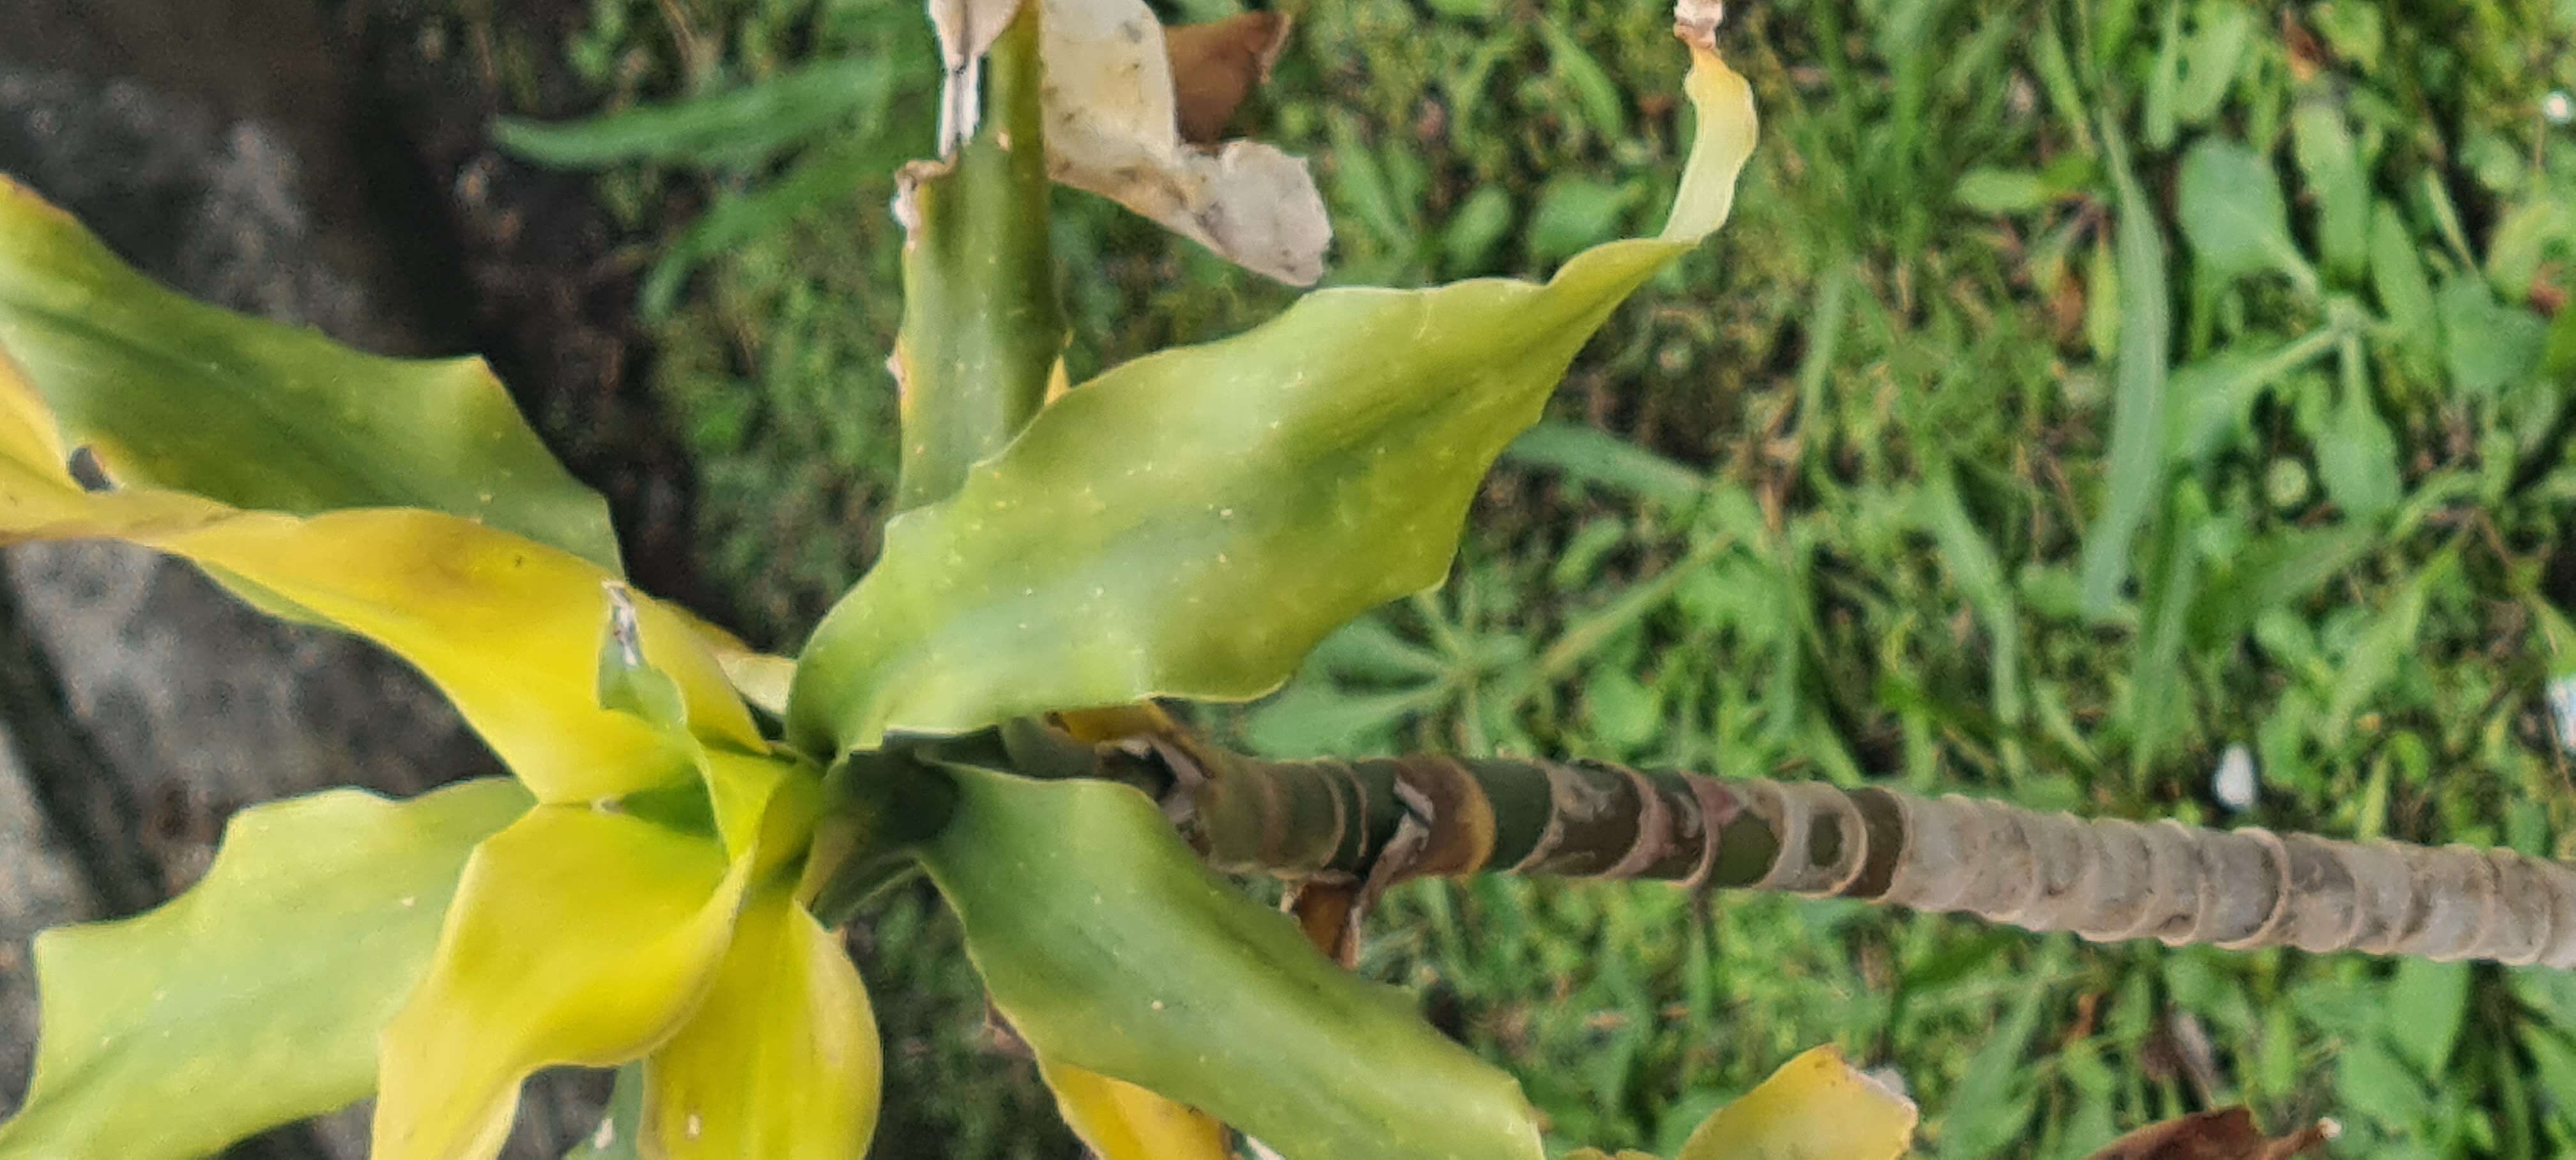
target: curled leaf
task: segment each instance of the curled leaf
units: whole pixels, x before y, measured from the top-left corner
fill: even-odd
[[[922,850],[923,861],[964,926],[970,953],[998,1008],[1042,1059],[1124,1081],[1202,1110],[1292,1157],[1340,1160],[1536,1160],[1540,1145],[1534,1115],[1513,1080],[1425,1025],[1400,993],[1356,978],[1322,958],[1288,919],[1235,893],[1206,869],[1152,802],[1130,787],[1100,780],[1037,781],[961,767],[952,774],[958,797],[948,826]]]
[[[190,492],[235,507],[308,515],[339,508],[414,507],[438,511],[551,546],[614,576],[620,563],[604,500],[569,475],[531,431],[488,366],[476,359],[402,360],[357,353],[308,330],[237,314],[175,294],[127,266],[76,221],[23,186],[0,176],[0,337],[43,400],[42,426],[59,429],[59,443],[89,448],[118,483]]]
[[[781,884],[761,891],[747,904],[705,998],[686,1024],[647,1061],[642,1129],[652,1134],[647,1153],[670,1160],[857,1160],[865,1154],[877,1115],[881,1062],[876,1026],[865,989],[836,937],[816,923]]]
[[[1300,286],[1317,281],[1331,233],[1320,195],[1304,161],[1264,144],[1240,140],[1205,149],[1184,142],[1215,134],[1276,49],[1286,27],[1239,21],[1225,32],[1192,32],[1172,48],[1145,0],[1047,0],[1041,28],[1046,77],[1046,144],[1050,173],[1057,181],[1110,198],[1256,272]],[[1176,77],[1175,58],[1183,56],[1191,71]]]
[[[542,801],[591,801],[687,778],[691,767],[690,749],[644,718],[601,705],[599,650],[609,620],[611,575],[590,560],[453,514],[410,508],[335,510],[309,516],[237,509],[196,495],[137,487],[97,493],[84,491],[59,457],[42,398],[0,348],[0,542],[112,537],[176,555],[238,580],[299,615],[368,637],[411,662],[433,681]],[[743,748],[765,747],[750,715],[684,620],[667,605],[638,596],[631,598],[637,649],[675,683],[693,732]]]
[[[1225,1126],[1203,1113],[1138,1086],[1040,1056],[1037,1063],[1066,1123],[1100,1160],[1229,1160],[1232,1154]]]
[[[1753,1090],[1718,1111],[1691,1133],[1676,1160],[1893,1160],[1907,1152],[1919,1113],[1910,1101],[1849,1066],[1835,1048],[1814,1048],[1791,1060]]]
[[[234,815],[206,877],[174,901],[134,918],[54,929],[36,937],[33,956],[42,999],[41,1036],[27,1100],[0,1129],[0,1156],[190,1160],[280,1123],[333,1110],[366,1095],[374,1086],[377,1035],[428,962],[471,847],[529,808],[528,794],[504,778],[469,781],[399,803],[345,788],[261,805]]]
[[[1687,86],[1700,115],[1692,157],[1662,236],[1604,243],[1575,257],[1547,284],[1488,278],[1424,291],[1328,290],[1309,295],[1273,322],[1227,341],[1166,351],[1117,367],[1044,408],[1007,450],[975,466],[955,494],[890,520],[881,562],[817,629],[799,665],[788,708],[791,737],[813,752],[873,747],[889,728],[956,733],[1022,714],[1167,696],[1247,700],[1278,685],[1322,636],[1373,605],[1436,584],[1446,575],[1474,488],[1501,449],[1534,421],[1576,351],[1629,293],[1723,222],[1756,129],[1749,87],[1713,55],[1698,52]]]
[[[631,816],[574,806],[541,806],[481,845],[469,861],[428,972],[383,1032],[372,1155],[379,1160],[473,1160],[495,1156],[510,1126],[521,1081],[541,1067],[563,1064],[611,1066],[641,1055],[679,1027],[705,994],[723,957],[750,874],[749,858],[729,864],[717,844]]]

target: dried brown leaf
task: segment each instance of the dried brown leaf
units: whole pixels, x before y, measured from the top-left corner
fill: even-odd
[[[2249,1110],[2242,1106],[2198,1113],[2142,1128],[2121,1137],[2094,1154],[2090,1160],[2288,1160],[2322,1146],[2340,1132],[2332,1120],[2320,1120],[2287,1137],[2269,1138],[2262,1133]]]
[[[1238,140],[1207,148],[1183,142],[1181,97],[1161,26],[1143,0],[1047,0],[1041,29],[1046,75],[1047,148],[1050,174],[1061,183],[1106,196],[1254,271],[1300,286],[1319,279],[1330,230],[1319,193],[1304,161],[1264,144]],[[1217,102],[1211,102],[1194,113],[1202,121]]]
[[[1253,10],[1219,21],[1165,28],[1167,55],[1175,83],[1179,132],[1185,143],[1211,145],[1220,139],[1233,114],[1254,87],[1265,81],[1285,43],[1293,21],[1285,14]]]
[[[1346,969],[1356,968],[1359,946],[1359,924],[1364,915],[1361,883],[1309,880],[1295,886],[1283,900],[1283,907],[1293,916],[1311,944]]]

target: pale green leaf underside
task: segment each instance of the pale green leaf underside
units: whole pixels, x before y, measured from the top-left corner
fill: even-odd
[[[1277,686],[1320,637],[1367,608],[1442,580],[1475,488],[1502,447],[1533,422],[1575,353],[1628,293],[1723,222],[1754,132],[1749,89],[1711,56],[1691,76],[1701,130],[1664,236],[1607,243],[1575,257],[1547,284],[1489,278],[1421,291],[1346,289],[1313,293],[1274,321],[1234,339],[1164,352],[1120,366],[1048,406],[1004,453],[975,467],[955,495],[892,520],[882,561],[819,627],[804,656],[789,708],[793,739],[815,751],[872,747],[888,730],[961,731],[1030,711],[1127,702],[1150,695],[1245,700]]]
[[[67,446],[90,445],[119,481],[199,494],[235,507],[308,515],[345,507],[420,507],[468,518],[573,553],[617,575],[620,559],[603,498],[574,479],[537,439],[489,368],[478,359],[399,360],[355,352],[308,330],[244,316],[178,295],[129,268],[78,223],[25,188],[0,177],[0,344],[16,358],[57,416]]]
[[[1210,874],[1151,802],[1130,787],[1099,781],[1044,782],[961,769],[953,820],[923,855],[933,877],[961,918],[971,954],[997,1005],[1042,1056],[1136,1084],[1197,1107],[1299,1160],[1512,1160],[1540,1155],[1535,1119],[1514,1081],[1424,1024],[1400,992],[1359,979],[1322,957],[1285,916],[1249,901]]]
[[[328,1111],[368,1095],[375,1082],[377,1031],[392,1015],[431,956],[448,903],[471,847],[529,809],[529,794],[506,779],[481,779],[397,803],[358,790],[336,790],[250,808],[234,817],[206,879],[162,908],[131,919],[55,929],[36,938],[34,955],[42,997],[41,1037],[30,1096],[15,1118],[0,1126],[0,1158],[116,1157],[120,1160],[191,1160],[275,1124]]]

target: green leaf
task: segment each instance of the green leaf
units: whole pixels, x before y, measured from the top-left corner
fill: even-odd
[[[1278,685],[1321,636],[1371,606],[1436,583],[1445,575],[1473,489],[1504,445],[1532,423],[1575,352],[1626,295],[1724,221],[1754,130],[1749,87],[1709,55],[1690,74],[1701,133],[1663,236],[1609,243],[1573,259],[1546,285],[1490,278],[1426,291],[1330,290],[1310,295],[1277,320],[1230,341],[1166,351],[1119,367],[1049,405],[1004,453],[977,466],[954,496],[891,520],[882,561],[818,628],[801,661],[789,708],[790,736],[811,752],[872,747],[887,730],[964,731],[1027,712],[1130,702],[1151,695],[1245,700]]]
[[[675,1035],[648,1058],[641,1126],[653,1137],[646,1149],[659,1160],[859,1160],[865,1153],[877,1119],[881,1062],[877,1031],[868,996],[838,937],[817,924],[782,882],[760,892],[745,907],[728,950],[701,1003]]]
[[[1617,143],[1627,136],[1625,100],[1608,72],[1552,17],[1542,16],[1537,23],[1541,39],[1547,46],[1552,74],[1571,86],[1581,111],[1606,142]]]
[[[2445,581],[2458,560],[2455,552],[2447,550],[2419,571],[2365,630],[2342,661],[2331,695],[2323,732],[2329,743],[2340,744],[2356,714],[2398,673],[2406,658],[2413,653],[2430,594]]]
[[[2385,993],[2391,1041],[2423,1074],[2438,1077],[2444,1075],[2468,1012],[2472,973],[2469,963],[2401,959]]]
[[[639,314],[655,322],[671,315],[689,272],[700,263],[734,251],[760,237],[784,231],[803,211],[861,188],[881,187],[885,178],[910,156],[910,136],[886,131],[830,140],[797,160],[774,180],[753,190],[719,192],[715,202],[691,222],[654,263],[637,294]]]
[[[2183,70],[2175,97],[2175,113],[2185,124],[2199,124],[2211,119],[2233,84],[2257,23],[2251,9],[2230,2],[2203,6],[2197,27],[2182,55]]]
[[[2105,121],[2105,136],[2117,195],[2116,267],[2121,307],[2108,476],[2102,509],[2084,535],[2081,568],[2084,609],[2098,619],[2110,611],[2129,572],[2131,543],[2153,515],[2164,490],[2164,417],[2171,339],[2164,243],[2151,206],[2138,184],[2119,128]]]
[[[2291,117],[2295,157],[2317,202],[2317,238],[2328,268],[2344,273],[2358,273],[2368,264],[2371,245],[2371,190],[2341,109],[2323,96],[2301,99]]]
[[[481,1160],[495,1154],[510,1128],[520,1081],[542,1066],[613,1066],[635,1058],[676,1031],[713,981],[750,876],[751,858],[728,862],[718,843],[624,814],[577,806],[540,806],[482,844],[468,862],[428,972],[383,1030],[372,1156],[377,1160]]]
[[[526,426],[502,386],[480,359],[396,360],[354,352],[308,330],[237,315],[175,294],[127,267],[75,221],[14,182],[0,177],[0,338],[52,410],[66,445],[90,447],[116,482],[191,492],[235,507],[303,514],[358,507],[414,507],[443,512],[564,550],[614,575],[621,565],[605,502],[567,473]]]
[[[2184,45],[2181,29],[2182,3],[2172,2],[2162,6],[2163,16],[2159,48],[2152,65],[2143,100],[2142,131],[2147,147],[2161,151],[2172,146],[2178,133],[2176,108],[2181,76],[2181,61]]]
[[[2540,370],[2542,374],[2562,378],[2576,378],[2576,310],[2562,309],[2544,336]]]
[[[1140,1086],[1205,1111],[1290,1157],[1344,1160],[1494,1160],[1541,1155],[1534,1114],[1511,1079],[1424,1024],[1401,992],[1351,976],[1321,956],[1287,917],[1238,895],[1206,869],[1152,802],[1130,787],[1102,781],[1043,782],[963,768],[952,771],[957,797],[949,825],[921,851],[933,879],[957,912],[973,959],[999,1008],[1042,1057]]]
[[[1511,229],[1516,213],[1512,195],[1500,186],[1479,186],[1458,205],[1441,231],[1441,246],[1450,269],[1481,269],[1495,247]]]
[[[2021,213],[2040,208],[2054,199],[2056,192],[2043,176],[2032,171],[1979,168],[1964,173],[1951,192],[1953,201],[1978,213],[1997,214]]]
[[[2508,210],[2490,233],[2485,270],[2492,286],[2508,301],[2521,301],[2531,294],[2548,250],[2562,242],[2576,241],[2576,211],[2571,211],[2560,193],[2552,190]]]
[[[2287,209],[2277,174],[2265,158],[2243,145],[2223,137],[2208,136],[2195,143],[2185,156],[2178,176],[2177,216],[2185,238],[2191,247],[2202,278],[2224,283],[2266,269],[2287,274],[2303,293],[2314,294],[2318,288],[2318,275],[2298,250],[2287,228]]]
[[[1798,1056],[1744,1096],[1727,1105],[1694,1130],[1675,1160],[1895,1160],[1908,1151],[1918,1114],[1912,1102],[1852,1068],[1833,1047],[1817,1047]]]
[[[2238,346],[2221,350],[2194,364],[2174,371],[2169,379],[2166,429],[2169,461],[2178,466],[2196,466],[2208,462],[2247,426],[2253,406],[2268,387],[2337,345],[2340,335],[2330,326],[2261,354]]]
[[[2370,520],[2394,508],[2401,498],[2396,439],[2380,415],[2365,378],[2359,336],[2345,335],[2342,340],[2343,384],[2331,427],[2317,443],[2318,473],[2329,497],[2355,519]]]
[[[637,107],[579,121],[548,123],[516,118],[499,118],[493,125],[493,142],[521,157],[558,168],[597,168],[634,161],[748,161],[819,136],[889,99],[895,73],[887,60],[860,57],[814,64],[701,96]]]
[[[2438,301],[2453,391],[2465,395],[2490,395],[2527,379],[2539,363],[2547,341],[2547,324],[2530,312],[2498,302],[2482,281],[2462,276],[2447,283],[2440,292]]]
[[[110,1156],[125,1160],[192,1160],[273,1125],[326,1112],[367,1095],[374,1088],[377,1034],[430,959],[441,921],[471,847],[529,809],[530,797],[506,779],[470,781],[399,803],[357,790],[335,790],[248,808],[233,817],[205,879],[170,903],[134,918],[50,930],[34,941],[42,1030],[28,1099],[0,1131],[0,1158]]]
[[[2441,351],[2440,320],[2432,287],[2412,237],[2398,208],[2383,202],[2378,205],[2372,221],[2370,267],[2374,292],[2401,346],[2430,363]]]
[[[2020,726],[2023,715],[2023,690],[2020,676],[2022,641],[2018,605],[2007,586],[2002,564],[1981,528],[1977,526],[1960,497],[1953,467],[1944,463],[1931,472],[1921,503],[1922,517],[1941,548],[1942,562],[1976,610],[1988,633],[1993,707],[1997,720],[2007,726]]]
[[[2194,482],[2187,478],[2174,483],[2162,527],[2154,537],[2151,561],[2141,576],[2139,642],[2131,667],[2130,692],[2125,709],[2132,740],[2131,763],[2133,772],[2147,769],[2170,729],[2176,707],[2183,702],[2190,688],[2183,665],[2183,644],[2201,573],[2195,543],[2209,519],[2208,503]]]
[[[541,800],[589,802],[688,778],[695,745],[646,720],[602,706],[598,659],[613,598],[624,586],[588,561],[480,524],[438,512],[401,508],[334,511],[307,518],[236,510],[192,495],[142,488],[86,493],[69,475],[42,402],[0,349],[0,543],[110,536],[166,552],[238,578],[296,615],[364,635],[403,657],[431,679]],[[657,601],[626,595],[640,654],[675,683],[694,733],[744,750],[767,746],[693,620]]]
[[[1608,182],[1579,175],[1561,175],[1543,184],[1524,239],[1531,257],[1539,261],[1558,261],[1619,234],[1622,221],[1644,192],[1632,184]]]
[[[2202,651],[2212,650],[2249,630],[2259,613],[2301,601],[2351,566],[2378,544],[2378,529],[2367,524],[2349,522],[2318,528],[2291,528],[2252,542],[2233,555],[2225,575],[2193,600],[2189,616],[2191,640]]]
[[[950,162],[909,166],[898,181],[897,216],[908,224],[903,252],[904,315],[894,354],[902,434],[902,464],[895,503],[899,511],[946,497],[956,490],[971,466],[1003,449],[1039,410],[1064,343],[1065,325],[1056,294],[1048,207],[1050,194],[1036,44],[1038,5],[1030,4],[995,45],[987,68],[994,114]]]
[[[1521,464],[1550,468],[1569,478],[1611,488],[1680,512],[1695,506],[1709,489],[1709,480],[1692,468],[1594,427],[1545,420],[1529,428],[1505,449],[1505,457]]]

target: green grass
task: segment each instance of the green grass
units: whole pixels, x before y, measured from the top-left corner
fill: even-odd
[[[1232,738],[1280,754],[1418,747],[1553,753],[1994,796],[2093,813],[2572,852],[2576,787],[2542,704],[2547,679],[2574,670],[2576,385],[2576,131],[2547,123],[2545,95],[2576,87],[2576,2],[2487,0],[2404,10],[2342,0],[2292,6],[2293,36],[2266,6],[1783,1],[1740,6],[1725,36],[1767,119],[1732,225],[1623,312],[1569,377],[1551,427],[1488,486],[1453,584],[1355,625],[1269,703],[1210,716]],[[2336,1155],[2541,1157],[2576,1150],[2576,979],[2541,972],[2080,943],[1837,904],[1494,880],[1403,889],[1376,919],[1364,969],[1420,989],[1432,1014],[1520,1076],[1562,1142],[1672,1149],[1699,1115],[1816,1041],[1899,1071],[1926,1109],[1927,1154],[2079,1157],[2120,1129],[2214,1103],[2250,1101],[2273,1126],[2322,1113],[2346,1125]],[[1577,0],[1352,0],[1310,6],[1252,127],[1316,158],[1340,229],[1333,281],[1405,283],[1543,270],[1574,249],[1654,222],[1676,176],[1675,51],[1658,5]],[[708,567],[754,634],[786,646],[864,565],[893,466],[890,385],[880,368],[899,311],[885,183],[781,205],[716,255],[660,324],[662,390],[687,425]],[[864,964],[888,1027],[892,1153],[990,1158],[1062,1153],[1030,1069],[988,1050],[952,923],[911,894],[878,915]],[[1252,325],[1292,297],[1088,198],[1059,196],[1075,373]],[[706,0],[685,68],[656,5],[602,0],[592,29],[566,48],[611,101],[719,87],[836,55],[920,48],[919,32],[866,1]],[[600,194],[650,227],[666,205],[763,189],[778,162],[610,170]],[[2238,816],[2213,803],[2208,774],[2231,744],[2260,761],[2261,800]],[[927,124],[899,93],[873,129],[928,146]],[[1184,15],[1222,16],[1233,0],[1186,0]]]

